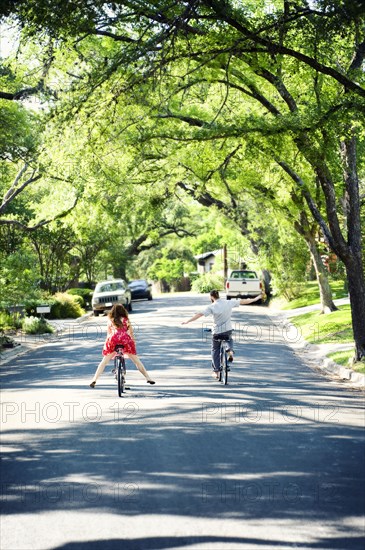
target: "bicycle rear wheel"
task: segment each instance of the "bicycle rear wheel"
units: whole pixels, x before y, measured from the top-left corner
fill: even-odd
[[[224,383],[225,387],[228,383],[228,361],[227,350],[227,346],[226,342],[222,342],[221,347],[221,373],[220,380]]]
[[[228,359],[227,354],[226,347],[224,347],[223,360],[223,377],[224,385],[227,385],[228,383]]]
[[[219,382],[222,382],[222,378],[224,369],[224,354],[225,354],[224,350],[224,346],[223,342],[221,342],[220,351],[220,365],[219,378]]]
[[[121,397],[125,390],[125,371],[124,358],[119,356],[117,358],[117,371],[118,389],[118,393],[119,397]]]

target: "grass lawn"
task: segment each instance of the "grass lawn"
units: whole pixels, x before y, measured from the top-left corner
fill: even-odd
[[[290,318],[290,322],[298,328],[302,337],[309,342],[314,344],[327,343],[351,343],[353,339],[350,305],[340,306],[339,310],[328,314],[321,314],[317,311],[310,312]]]
[[[345,366],[349,366],[349,359],[351,359],[353,355],[353,350],[343,350],[345,351],[340,351],[328,354],[328,357],[338,364]],[[365,363],[361,362],[356,363],[351,365],[351,369],[363,374],[365,374]]]
[[[288,310],[315,304],[320,302],[319,289],[317,281],[309,281],[303,285],[300,297],[284,304],[282,309]],[[333,295],[333,299],[347,297],[348,293],[344,291],[344,281],[331,281],[330,284],[332,291]]]
[[[318,310],[298,315],[289,316],[290,322],[297,327],[302,337],[307,341],[313,344],[350,343],[354,341],[353,336],[350,305],[343,305],[336,311],[329,314],[320,314]],[[290,310],[314,304],[319,303],[319,293],[317,281],[304,283],[301,297],[283,305],[281,305],[281,309]],[[359,362],[349,365],[349,360],[354,356],[354,349],[350,349],[329,353],[328,357],[338,364],[348,367],[357,372],[365,374],[365,362]],[[338,298],[347,297],[347,293],[343,289],[343,281],[335,281],[330,283],[334,299]]]

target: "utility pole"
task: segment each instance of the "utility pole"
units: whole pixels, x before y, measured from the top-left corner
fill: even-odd
[[[224,244],[223,249],[223,257],[224,275],[224,282],[226,283],[228,276],[228,271],[227,252],[227,246],[228,245]]]

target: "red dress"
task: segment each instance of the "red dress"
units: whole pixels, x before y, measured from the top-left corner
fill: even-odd
[[[124,353],[133,355],[137,355],[135,343],[127,331],[128,329],[128,321],[125,317],[120,320],[122,321],[123,327],[116,327],[113,322],[109,318],[107,329],[107,337],[103,349],[102,354],[105,356],[110,354],[114,352],[116,344],[122,344],[124,347]]]

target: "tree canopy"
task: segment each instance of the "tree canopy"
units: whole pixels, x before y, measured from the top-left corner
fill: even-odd
[[[9,120],[9,134],[0,144],[8,183],[2,188],[8,197],[21,187],[13,185],[25,161],[32,169],[30,177],[40,179],[24,187],[24,194],[33,189],[39,199],[22,225],[28,229],[42,222],[55,223],[67,212],[79,237],[78,250],[85,254],[89,227],[80,212],[89,212],[91,218],[100,217],[111,235],[109,255],[99,249],[104,262],[114,258],[115,272],[125,273],[126,258],[160,246],[167,235],[187,236],[196,230],[180,201],[182,192],[203,207],[214,208],[245,238],[258,259],[274,240],[283,243],[280,227],[290,224],[307,246],[318,277],[324,310],[334,308],[321,256],[323,245],[343,262],[349,286],[357,357],[365,356],[365,290],[362,235],[364,110],[365,5],[359,0],[275,0],[269,1],[193,0],[172,3],[165,0],[96,2],[13,0],[2,5],[4,22],[21,30],[17,54],[2,61],[0,97],[3,120]],[[32,114],[21,105],[36,100],[39,110]],[[50,188],[54,194],[55,206],[48,210]],[[23,120],[27,130],[17,138]],[[14,213],[14,223],[21,222]]]

